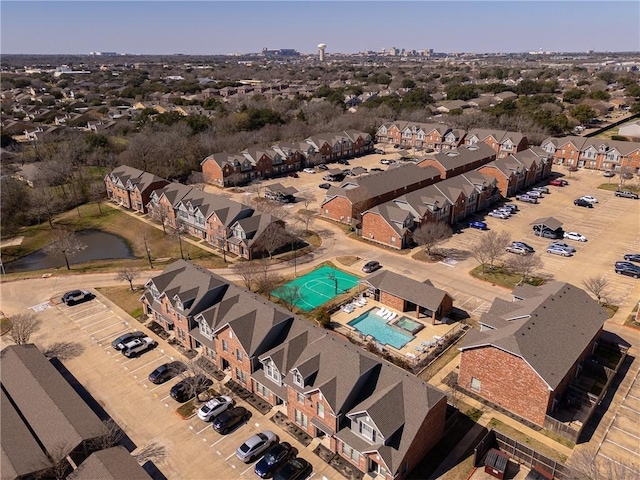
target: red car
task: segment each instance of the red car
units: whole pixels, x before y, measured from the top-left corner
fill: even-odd
[[[299,176],[296,172],[292,172],[287,175],[294,178],[299,178]]]
[[[569,184],[568,183],[568,182],[564,180],[560,179],[556,179],[549,181],[549,185],[557,186],[562,187]]]

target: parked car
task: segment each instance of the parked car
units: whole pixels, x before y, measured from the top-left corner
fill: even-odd
[[[483,230],[487,230],[488,227],[487,226],[486,222],[480,221],[473,221],[468,224],[468,225],[471,229],[472,228]]]
[[[507,219],[510,217],[510,213],[509,213],[502,211],[496,210],[494,210],[490,212],[486,215],[496,218],[505,219]]]
[[[505,208],[511,210],[512,213],[519,211],[519,210],[518,206],[514,203],[508,203],[499,208]]]
[[[524,194],[522,195],[516,195],[516,199],[523,202],[536,204],[538,203],[538,199],[534,197]]]
[[[380,163],[384,165],[388,165],[392,162],[388,159],[383,158],[383,159],[380,160]]]
[[[383,267],[382,266],[378,261],[369,261],[362,267],[362,271],[366,273],[371,273]]]
[[[380,172],[385,171],[381,168],[378,167],[374,167],[370,169],[370,172]]]
[[[550,247],[556,247],[564,249],[572,253],[576,251],[575,247],[563,242],[552,242],[547,246]]]
[[[521,247],[528,251],[528,252],[533,253],[535,252],[534,248],[528,244],[524,242],[519,241],[515,241],[511,243],[513,244],[511,245],[516,245]]]
[[[613,177],[615,176],[615,172],[610,170],[606,170],[608,171],[603,172],[603,177],[607,177],[608,178]]]
[[[254,471],[258,477],[265,479],[270,478],[276,470],[291,458],[297,456],[297,450],[289,442],[282,442],[275,445],[266,452],[261,460],[259,460],[255,466]]]
[[[563,238],[576,241],[585,242],[588,240],[585,236],[580,234],[576,232],[565,232],[563,236]]]
[[[324,189],[329,189],[331,188],[331,184],[327,183],[321,183],[320,185],[319,183],[319,188]]]
[[[278,438],[276,434],[268,429],[252,436],[236,449],[236,457],[245,463],[250,463],[260,456],[268,449],[278,443]]]
[[[204,421],[209,421],[229,408],[233,407],[235,403],[231,397],[223,395],[210,400],[200,407],[197,413],[198,418]]]
[[[625,254],[624,256],[624,260],[629,261],[636,262],[640,262],[640,254]]]
[[[312,469],[312,465],[306,460],[297,456],[296,458],[291,459],[276,471],[273,478],[275,480],[297,480],[306,478],[311,475]]]
[[[397,149],[401,147],[400,146],[399,144],[395,144],[394,143],[393,148]]]
[[[72,306],[85,301],[92,300],[93,296],[90,291],[84,290],[74,290],[67,292],[63,295],[61,299],[63,303],[64,303],[68,306]]]
[[[517,242],[513,242],[512,244],[506,247],[506,251],[512,253],[522,255],[526,255],[534,253],[534,249],[526,244],[521,243]]]
[[[547,253],[568,257],[572,255],[572,253],[565,249],[558,247],[548,247],[546,251]]]
[[[549,188],[545,186],[538,186],[531,189],[534,191],[538,191],[547,194],[551,193],[550,192]]]
[[[566,185],[568,185],[568,182],[564,180],[560,179],[554,179],[550,181],[549,180],[549,185],[563,187]]]
[[[593,208],[593,204],[581,198],[579,198],[574,200],[574,205],[582,207],[591,208]]]
[[[563,234],[559,232],[550,230],[548,229],[543,229],[542,231],[534,229],[534,235],[544,238],[553,239],[558,239],[563,238]]]
[[[636,278],[640,278],[640,266],[634,264],[630,262],[619,261],[615,263],[615,272],[618,274],[627,275]]]
[[[327,170],[330,168],[326,165],[324,164],[321,164],[317,165],[317,168],[323,170]]]
[[[213,383],[210,379],[203,375],[199,374],[194,376],[188,377],[175,384],[170,391],[170,396],[179,403],[184,403],[197,395],[207,390]]]
[[[345,165],[349,165],[349,162],[347,160],[343,159],[338,159],[337,162],[338,164]]]
[[[111,346],[116,350],[122,350],[125,344],[137,338],[142,338],[146,336],[145,332],[137,331],[129,332],[120,336],[111,342]]]
[[[594,197],[587,195],[583,195],[585,196],[579,197],[583,200],[588,202],[592,204],[594,204],[598,203],[598,200]]]
[[[525,195],[535,198],[542,198],[543,196],[542,192],[535,190],[530,190],[532,191],[527,191]]]
[[[291,172],[287,175],[294,178],[299,178],[299,175],[295,172]]]
[[[226,410],[216,417],[213,422],[213,426],[214,430],[224,435],[228,433],[236,426],[241,423],[248,421],[251,416],[251,413],[243,407],[234,407]]]
[[[620,197],[633,199],[637,199],[639,198],[638,194],[635,193],[630,191],[621,191],[617,190],[615,193],[615,197]]]
[[[121,351],[123,355],[129,358],[136,356],[156,347],[158,343],[150,337],[146,336],[142,338],[136,338],[125,344]]]
[[[380,149],[376,149],[375,148],[374,153],[379,154],[384,154],[385,152],[384,150]]]
[[[303,172],[310,174],[314,174],[316,173],[315,169],[311,168],[305,168],[304,167]]]
[[[186,370],[186,366],[182,362],[174,361],[175,362],[166,363],[158,367],[149,374],[148,378],[151,383],[156,384],[162,384],[178,375]]]

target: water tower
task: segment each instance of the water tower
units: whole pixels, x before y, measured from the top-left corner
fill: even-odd
[[[322,43],[318,45],[318,50],[319,60],[320,62],[324,62],[325,58],[325,50],[327,46],[327,45]]]

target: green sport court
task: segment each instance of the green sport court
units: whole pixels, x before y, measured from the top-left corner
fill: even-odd
[[[359,283],[359,279],[355,276],[329,266],[322,266],[322,267],[296,279],[279,288],[272,292],[273,297],[281,298],[280,295],[285,288],[291,286],[298,286],[300,289],[300,298],[295,302],[295,306],[304,311],[310,311],[327,302],[342,293],[354,287]],[[337,283],[337,293],[336,290],[336,281]]]

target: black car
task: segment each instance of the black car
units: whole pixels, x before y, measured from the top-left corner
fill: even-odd
[[[372,172],[380,172],[385,171],[382,168],[374,167],[369,170]]]
[[[274,475],[274,480],[297,480],[306,478],[312,473],[312,465],[303,458],[297,457],[290,460],[277,470]]]
[[[216,417],[213,423],[213,429],[224,435],[231,431],[233,427],[241,423],[247,422],[251,416],[250,412],[243,407],[235,407],[226,410]]]
[[[139,338],[143,338],[147,335],[140,331],[136,331],[132,332],[129,332],[120,336],[111,342],[111,346],[116,350],[122,350],[125,344],[130,342],[135,339]]]
[[[542,229],[542,230],[534,228],[534,235],[544,238],[553,239],[559,239],[563,238],[563,232],[554,231],[546,229]]]
[[[169,363],[166,363],[158,367],[150,373],[148,378],[151,383],[156,384],[162,384],[178,375],[186,370],[186,366],[182,362],[177,361]]]
[[[318,166],[317,164],[317,168],[318,168],[322,170],[327,170],[329,169],[327,165],[323,164],[319,164]]]
[[[349,162],[347,160],[343,159],[338,159],[337,162],[339,164],[345,165],[349,165]]]
[[[624,260],[629,261],[636,262],[640,262],[640,254],[625,254],[624,256]]]
[[[265,453],[261,460],[255,465],[254,472],[261,478],[265,479],[271,477],[276,470],[291,458],[297,454],[297,450],[287,442],[283,442],[275,445]]]
[[[581,198],[579,198],[574,200],[574,205],[582,207],[591,208],[593,208],[593,204]]]
[[[329,189],[331,188],[331,184],[327,183],[321,183],[323,184],[319,184],[319,188],[324,189]]]
[[[82,302],[90,300],[93,298],[92,294],[86,290],[73,290],[65,293],[62,297],[62,302],[69,306],[75,305]]]
[[[640,278],[640,266],[634,264],[630,262],[619,261],[615,263],[615,273],[620,274],[627,275],[636,278]]]
[[[198,394],[202,393],[208,389],[213,383],[210,379],[203,375],[196,375],[184,379],[174,385],[170,391],[170,396],[179,403],[183,403],[189,400]]]

